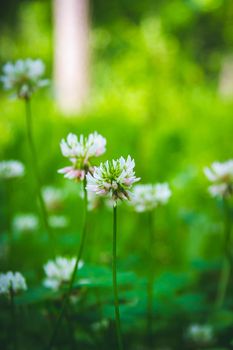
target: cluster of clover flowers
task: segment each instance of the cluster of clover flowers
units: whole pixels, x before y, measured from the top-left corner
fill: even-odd
[[[61,141],[61,150],[64,157],[68,158],[71,164],[58,171],[67,178],[83,184],[84,214],[84,223],[79,252],[77,258],[56,257],[44,266],[46,277],[44,284],[47,288],[58,289],[62,284],[67,284],[68,288],[64,300],[64,304],[56,324],[50,344],[51,349],[75,279],[77,270],[82,267],[83,263],[81,259],[87,229],[86,224],[86,211],[95,207],[98,202],[98,198],[106,198],[107,203],[113,207],[113,278],[116,326],[119,350],[123,348],[121,336],[116,273],[116,235],[117,205],[119,201],[127,201],[136,212],[148,212],[151,218],[152,211],[159,205],[166,204],[171,195],[171,191],[167,183],[161,184],[146,184],[132,186],[140,180],[135,175],[135,162],[129,155],[126,160],[122,157],[102,163],[97,167],[93,166],[92,161],[94,157],[102,156],[106,149],[106,139],[95,131],[87,137],[70,134]],[[32,120],[30,105],[30,99],[36,90],[48,84],[48,80],[42,78],[45,69],[42,60],[18,60],[15,64],[9,62],[4,66],[1,80],[5,89],[13,91],[15,96],[25,101],[28,138],[32,157],[32,165],[38,188],[38,197],[42,209],[45,225],[49,232],[49,223],[44,202],[44,197],[41,190],[38,172],[37,157],[31,126]],[[209,189],[211,195],[221,197],[227,203],[228,198],[232,196],[233,188],[233,159],[224,163],[215,162],[210,169],[206,167],[205,174],[212,183]],[[15,294],[27,288],[24,277],[18,272],[9,272],[0,274],[0,294],[10,295],[12,302]],[[24,166],[18,161],[2,161],[0,165],[0,178],[12,178],[24,175]],[[187,335],[194,340],[199,338],[205,342],[213,338],[212,329],[207,325],[191,325]],[[218,304],[222,304],[228,282],[230,261],[228,251],[226,251],[224,273],[225,278],[221,284],[218,300]],[[150,316],[152,280],[150,280],[148,291],[148,320]],[[227,232],[228,242],[229,244],[229,232]],[[149,279],[154,277],[149,275]]]

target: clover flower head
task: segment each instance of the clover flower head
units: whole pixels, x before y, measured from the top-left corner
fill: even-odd
[[[101,166],[94,168],[93,174],[89,173],[87,175],[87,191],[94,192],[98,195],[106,196],[110,195],[113,200],[115,204],[118,199],[123,200],[128,200],[130,197],[130,189],[134,183],[140,180],[140,178],[136,178],[134,170],[135,164],[134,160],[128,155],[127,159],[121,158],[116,160],[108,161],[99,165]]]
[[[14,63],[8,62],[3,67],[3,74],[0,79],[2,82],[5,90],[14,90],[19,98],[26,99],[30,98],[34,91],[49,84],[47,79],[42,79],[45,69],[44,63],[39,59],[34,60],[30,59],[26,59],[24,60],[18,60]]]
[[[212,340],[213,342],[214,334],[213,329],[211,325],[207,324],[202,325],[200,324],[191,324],[187,331],[187,337],[194,342],[198,344],[209,344]]]
[[[15,216],[13,220],[13,227],[16,231],[23,232],[30,232],[34,231],[38,228],[39,224],[38,219],[34,214],[19,214]]]
[[[131,198],[131,200],[129,203],[135,210],[137,212],[143,212],[152,210],[160,204],[166,204],[168,201],[171,195],[171,191],[168,184],[166,183],[157,183],[159,184],[154,184],[136,185],[133,190]]]
[[[63,198],[63,194],[62,190],[51,186],[49,186],[44,188],[43,189],[43,197],[45,201],[46,206],[49,211],[53,211],[60,208],[62,204]]]
[[[47,262],[44,266],[44,270],[46,275],[46,278],[43,283],[45,287],[55,290],[58,290],[61,285],[69,282],[72,276],[76,261],[76,260],[77,259],[73,258],[68,259],[68,258],[58,256],[55,260],[51,260]],[[79,270],[84,265],[83,261],[80,261],[78,266]]]
[[[105,152],[106,143],[106,139],[102,136],[96,132],[88,135],[88,137],[85,137],[81,134],[79,138],[75,134],[69,133],[66,140],[62,139],[60,146],[61,146],[61,151],[64,156],[68,158],[78,158],[83,159],[84,163],[88,161],[91,157],[97,157],[101,155]]]
[[[15,160],[6,160],[0,162],[0,179],[9,179],[14,178],[21,177],[24,175],[25,171],[24,165],[20,162]]]
[[[91,168],[90,159],[94,157],[98,157],[103,154],[106,150],[106,139],[101,135],[95,132],[85,137],[82,134],[78,139],[78,136],[72,133],[68,134],[67,139],[62,139],[60,145],[63,156],[67,158],[71,161],[72,165],[58,170],[59,173],[64,174],[65,178],[72,179],[76,179],[77,181],[81,181],[85,179],[85,175]]]
[[[229,160],[227,161],[222,163],[218,162],[214,162],[211,166],[210,168],[206,167],[204,168],[204,172],[209,181],[211,181],[213,185],[209,187],[209,191],[210,193],[213,197],[218,196],[224,197],[232,195],[233,191],[233,160]]]
[[[21,273],[19,272],[15,272],[9,271],[6,273],[1,273],[0,276],[0,294],[7,295],[9,295],[11,292],[16,293],[27,289],[27,285],[25,279]]]

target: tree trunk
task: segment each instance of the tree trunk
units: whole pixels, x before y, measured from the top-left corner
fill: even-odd
[[[54,61],[54,72],[55,94],[58,104],[62,111],[67,114],[72,114],[80,111],[87,101],[89,89],[89,4],[89,0],[54,0],[54,47],[55,45],[54,54],[55,54]]]

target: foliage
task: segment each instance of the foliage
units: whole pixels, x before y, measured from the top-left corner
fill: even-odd
[[[95,163],[130,154],[135,160],[137,176],[142,177],[142,183],[169,182],[173,194],[168,205],[155,210],[154,221],[153,271],[155,275],[153,301],[155,349],[196,349],[196,345],[186,339],[185,334],[189,324],[210,322],[214,326],[215,340],[207,349],[229,349],[232,338],[233,316],[232,279],[224,306],[219,312],[215,312],[214,304],[221,265],[223,234],[223,202],[210,198],[202,168],[216,160],[222,161],[232,158],[233,150],[232,138],[233,130],[232,113],[233,99],[226,100],[219,94],[219,79],[222,63],[231,51],[233,32],[231,23],[233,7],[231,0],[120,1],[93,1],[93,21],[92,36],[93,64],[92,68],[93,86],[88,107],[75,117],[63,116],[53,101],[53,90],[38,92],[32,103],[34,132],[43,187],[53,185],[63,190],[65,200],[55,214],[62,214],[70,219],[68,228],[56,229],[55,246],[60,255],[75,256],[79,246],[82,223],[82,201],[78,184],[65,180],[56,171],[66,164],[60,153],[59,143],[69,132],[86,135],[96,130],[108,139],[107,152]],[[25,349],[45,349],[62,300],[65,289],[54,293],[43,287],[43,266],[51,257],[51,249],[42,225],[34,232],[20,234],[12,231],[12,244],[9,249],[8,224],[17,213],[36,213],[35,184],[31,173],[25,128],[24,107],[20,101],[9,101],[1,91],[0,102],[0,159],[20,159],[26,166],[26,177],[0,183],[0,256],[1,270],[23,271],[29,286],[29,291],[16,297],[17,312],[20,313],[19,340]],[[88,214],[88,233],[87,248],[83,257],[85,264],[75,284],[69,307],[68,318],[63,321],[62,331],[56,343],[64,350],[72,347],[72,342],[82,349],[103,349],[115,348],[111,267],[111,237],[112,213],[107,207],[101,207]],[[126,344],[129,349],[139,349],[140,344],[145,344],[146,315],[147,311],[146,292],[148,269],[148,233],[146,214],[135,214],[125,203],[119,207],[119,275],[121,314]],[[47,76],[51,75],[53,50],[50,5],[46,2],[33,1],[20,3],[17,13],[17,34],[12,35],[8,21],[3,25],[0,37],[0,62],[26,57],[42,58],[47,64]],[[9,343],[11,322],[8,298],[1,298],[0,341],[4,348],[11,348]],[[76,327],[70,330],[69,319]]]

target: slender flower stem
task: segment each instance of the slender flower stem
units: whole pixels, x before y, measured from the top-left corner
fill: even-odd
[[[224,203],[225,223],[224,233],[223,258],[223,265],[219,283],[216,301],[216,308],[219,309],[221,308],[224,302],[225,297],[229,281],[230,275],[232,271],[233,267],[233,263],[231,251],[231,234],[232,226],[231,209],[227,200],[228,199],[224,199]]]
[[[12,324],[13,342],[13,346],[14,350],[17,350],[18,348],[17,330],[16,312],[15,307],[14,296],[14,292],[12,286],[10,289],[10,300],[11,312]]]
[[[81,259],[86,239],[87,231],[87,203],[88,205],[87,198],[86,181],[86,177],[85,177],[83,182],[84,196],[84,203],[83,224],[83,228],[82,233],[81,240],[77,256],[73,272],[69,283],[68,288],[64,296],[64,297],[60,312],[56,321],[54,329],[48,346],[48,350],[52,349],[58,331],[62,320],[69,303],[69,299],[73,286],[74,282],[77,277],[78,273],[78,266]]]
[[[39,203],[42,217],[45,228],[52,243],[52,247],[54,246],[53,233],[49,224],[48,215],[44,200],[42,195],[41,184],[39,173],[38,160],[36,149],[34,142],[32,126],[32,117],[30,99],[25,99],[25,107],[26,119],[27,133],[28,139],[31,155],[31,162],[32,170],[33,170],[36,182],[36,190]]]
[[[148,231],[149,236],[148,241],[148,254],[150,261],[150,265],[148,269],[148,273],[147,294],[147,331],[148,339],[149,343],[151,343],[152,337],[152,332],[153,312],[153,284],[154,280],[153,267],[153,247],[154,243],[153,224],[153,215],[152,211],[148,211],[148,225],[149,233]]]
[[[6,218],[7,229],[9,244],[10,250],[12,247],[13,241],[12,222],[12,211],[11,213],[12,207],[12,202],[11,191],[12,185],[13,185],[9,179],[6,179],[5,183],[6,193],[6,216],[5,214]]]
[[[119,350],[123,350],[123,345],[121,331],[120,317],[119,306],[118,292],[117,281],[117,249],[116,245],[117,245],[116,239],[117,233],[117,205],[114,205],[113,208],[113,250],[112,254],[113,254],[112,266],[113,286],[114,296],[115,316],[116,329],[118,345]]]

